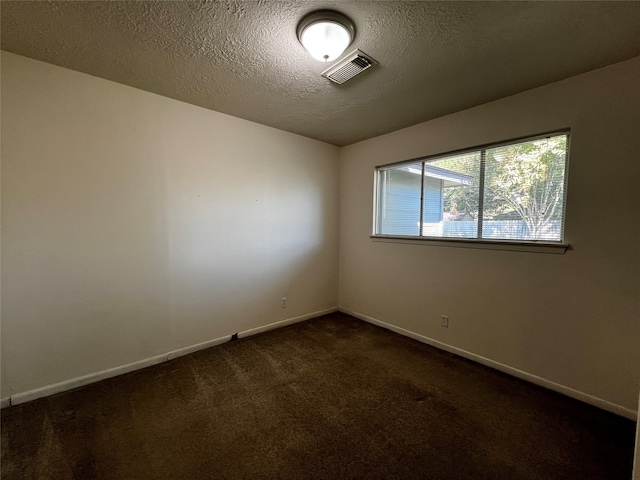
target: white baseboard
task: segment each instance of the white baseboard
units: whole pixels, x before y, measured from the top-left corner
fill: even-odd
[[[76,388],[161,363],[204,349],[230,341],[233,336],[229,335],[172,351],[125,365],[68,380],[62,382],[17,394],[1,399],[0,408],[5,408]],[[337,306],[325,310],[287,319],[260,327],[237,333],[238,338],[246,337],[270,330],[317,317],[337,311]]]
[[[638,419],[638,413],[634,410],[613,403],[532,374],[484,357],[444,343],[402,328],[384,322],[369,316],[340,307],[340,311],[367,322],[392,331],[401,335],[406,336],[439,349],[449,352],[492,368],[518,378],[578,400],[635,421]]]
[[[179,349],[170,352],[165,355],[167,356],[166,361],[170,360],[201,350],[225,343],[232,339],[232,335],[225,336],[215,339]]]
[[[12,395],[10,400],[12,406],[27,402],[44,397],[83,386],[123,374],[161,363],[167,360],[167,355],[163,354],[121,366],[75,378],[29,391]]]
[[[243,338],[274,329],[279,328],[296,323],[328,314],[338,311],[338,307],[334,307],[332,308],[308,314],[276,322],[263,326],[243,331],[237,334],[238,338]]]

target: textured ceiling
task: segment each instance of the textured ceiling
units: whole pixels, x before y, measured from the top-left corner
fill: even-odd
[[[640,54],[640,2],[448,2],[338,1],[83,1],[55,2],[1,1],[2,49],[229,114],[338,145],[345,145],[636,56]],[[327,66],[312,59],[296,40],[296,24],[306,13],[319,8],[334,8],[351,17],[357,26],[356,40],[347,51],[359,48],[377,60],[380,64],[343,85],[335,85],[319,75]]]

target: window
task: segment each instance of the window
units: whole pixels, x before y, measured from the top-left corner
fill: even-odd
[[[523,140],[384,166],[376,168],[375,235],[438,238],[490,240],[504,240],[520,242],[563,242],[569,133],[557,133]]]

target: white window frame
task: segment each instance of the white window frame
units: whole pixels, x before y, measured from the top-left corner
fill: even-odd
[[[498,142],[452,151],[376,166],[374,173],[374,191],[372,232],[370,237],[373,241],[382,242],[401,243],[450,247],[475,248],[497,250],[509,250],[531,252],[563,254],[572,247],[566,242],[565,232],[566,215],[571,134],[570,129],[561,129],[532,136],[522,137],[506,141]],[[381,206],[380,189],[380,171],[390,167],[433,161],[451,156],[474,152],[480,152],[484,157],[484,152],[489,149],[533,141],[560,135],[567,135],[564,178],[564,208],[561,227],[561,240],[557,241],[541,240],[491,239],[401,235],[383,234],[377,233],[379,229],[379,210]],[[482,209],[482,202],[484,191],[484,177],[480,180],[479,203],[479,209]],[[480,175],[484,175],[483,168]],[[479,212],[480,218],[483,213]]]

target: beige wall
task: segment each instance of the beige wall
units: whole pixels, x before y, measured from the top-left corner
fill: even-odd
[[[635,454],[634,463],[633,476],[633,480],[640,480],[640,421],[636,426],[636,431]],[[638,410],[640,413],[640,403],[638,406]]]
[[[335,147],[68,70],[2,52],[2,397],[57,383],[269,323],[333,307],[337,304],[338,234],[338,197],[340,201],[340,306],[633,410],[637,408],[640,356],[640,337],[638,333],[640,276],[639,167],[640,95],[635,88],[640,71],[639,58],[340,149],[341,165]],[[371,242],[373,166],[568,127],[572,129],[566,236],[573,249],[562,255]],[[450,315],[450,329],[439,328],[440,314]],[[279,308],[282,296],[288,296],[288,309]]]
[[[338,224],[338,148],[329,145],[65,69],[2,52],[2,397],[68,380],[277,321],[337,306]],[[288,297],[288,309],[279,307],[282,296]]]
[[[640,88],[640,57],[635,59],[349,146],[341,149],[340,300],[341,307],[405,329],[634,411],[637,409],[640,368],[640,220]],[[373,166],[565,128],[572,128],[566,224],[566,239],[573,248],[563,255],[373,242],[369,237],[372,230]],[[439,326],[441,313],[450,316],[448,330]]]

